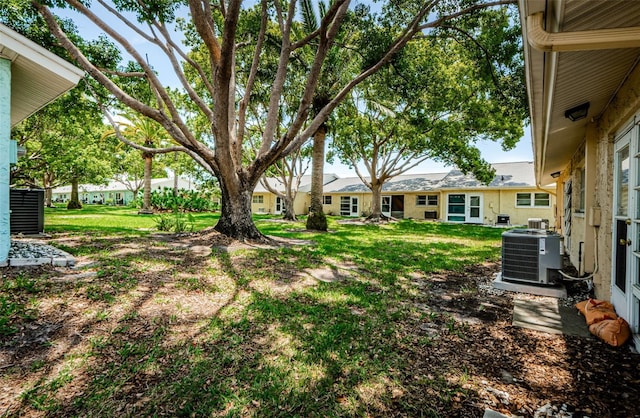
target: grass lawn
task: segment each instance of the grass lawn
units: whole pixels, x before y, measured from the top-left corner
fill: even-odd
[[[209,229],[185,237],[156,233],[153,217],[137,215],[134,209],[90,206],[80,211],[47,210],[45,217],[51,243],[73,254],[84,267],[76,271],[50,267],[24,270],[1,269],[0,300],[0,416],[245,416],[268,417],[418,416],[482,416],[485,407],[529,415],[549,400],[581,401],[580,392],[566,383],[573,355],[559,338],[549,341],[539,333],[519,331],[510,326],[511,298],[483,293],[480,289],[497,270],[501,229],[406,220],[380,225],[364,225],[331,217],[328,233],[306,233],[303,222],[289,223],[267,215],[254,218],[262,232],[297,244],[279,247],[260,247],[229,242]],[[196,230],[215,224],[216,215],[196,215]],[[495,393],[513,390],[511,401],[503,402]],[[599,411],[623,405],[614,398]],[[504,371],[514,377],[511,387],[503,381]],[[530,352],[538,347],[550,352],[536,357]],[[533,382],[557,376],[544,386]]]

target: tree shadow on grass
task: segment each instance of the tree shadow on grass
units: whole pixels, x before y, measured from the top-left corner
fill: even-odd
[[[62,324],[41,343],[34,342],[13,354],[16,365],[3,370],[3,384],[11,388],[1,402],[9,408],[7,415],[46,414],[50,416],[163,416],[480,416],[498,390],[527,393],[532,403],[541,402],[552,392],[519,371],[530,367],[533,357],[553,371],[562,370],[553,351],[535,356],[535,349],[520,348],[543,346],[545,338],[504,325],[510,308],[495,301],[496,316],[481,317],[475,278],[492,270],[461,273],[459,266],[492,257],[496,248],[437,242],[412,244],[396,239],[358,244],[358,238],[334,234],[334,242],[301,247],[270,249],[252,248],[231,252],[220,246],[207,255],[149,237],[128,239],[123,243],[107,237],[95,252],[83,251],[98,258],[97,277],[74,283],[56,281],[34,296],[39,301],[39,316],[27,324]],[[307,268],[333,267],[342,254],[329,250],[344,244],[363,247],[350,277],[334,283],[311,283],[302,271]],[[457,262],[456,272],[433,273],[433,268]],[[469,298],[472,312],[465,312],[453,302]],[[501,370],[511,374],[522,382],[504,383]],[[467,322],[453,314],[479,317],[480,323]],[[55,271],[43,271],[43,282],[55,276]],[[386,251],[367,254],[368,247],[382,248]],[[495,408],[518,408],[498,403]],[[24,289],[15,295],[28,299]],[[4,354],[12,348],[3,344]]]

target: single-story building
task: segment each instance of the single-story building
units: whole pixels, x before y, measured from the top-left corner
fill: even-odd
[[[536,186],[532,162],[493,163],[496,174],[492,182],[487,185],[483,185],[471,175],[465,175],[457,169],[446,173],[438,173],[396,176],[382,185],[381,206],[383,214],[397,218],[431,219],[452,222],[486,224],[507,223],[517,225],[527,225],[529,218],[552,219],[555,208],[555,194],[553,189]],[[358,177],[338,179],[325,185],[323,200],[325,213],[333,215],[348,216],[362,216],[370,213],[372,193]]]
[[[261,214],[281,214],[285,208],[283,199],[272,192],[260,181],[254,190],[252,198],[252,213]],[[300,184],[294,202],[295,214],[307,214],[310,203],[311,175],[305,175],[300,178]],[[279,178],[270,177],[265,179],[270,188],[282,194],[285,194],[285,185]],[[339,178],[334,174],[325,174],[323,180],[323,184],[329,183]]]
[[[79,199],[82,203],[88,204],[129,205],[136,197],[132,191],[127,189],[124,182],[114,180],[105,185],[82,184],[78,186]],[[52,203],[65,203],[69,201],[71,194],[71,186],[67,185],[52,189]],[[174,178],[156,178],[151,180],[151,191],[160,191],[166,188],[174,188]],[[178,179],[178,189],[189,190],[194,190],[194,184],[191,180],[180,177]],[[140,192],[143,192],[141,187]]]
[[[630,323],[636,348],[640,346],[640,126],[640,2],[635,0],[599,1],[562,0],[558,1],[532,0],[518,0],[523,30],[527,88],[531,115],[536,183],[542,185],[555,182],[558,199],[555,223],[564,238],[565,249],[581,275],[587,274],[593,278],[596,298],[611,300],[618,314]]]
[[[10,246],[10,188],[10,164],[15,163],[17,156],[17,144],[10,140],[11,128],[76,85],[84,73],[79,69],[4,25],[0,23],[0,266],[7,263]]]

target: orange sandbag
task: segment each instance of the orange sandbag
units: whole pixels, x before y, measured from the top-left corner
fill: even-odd
[[[589,331],[607,343],[615,347],[622,346],[630,336],[630,329],[628,323],[622,318],[615,319],[606,319],[604,320],[589,326]]]
[[[578,303],[575,306],[585,317],[587,325],[591,325],[607,319],[617,319],[618,317],[615,312],[613,305],[607,301],[593,299],[589,299]]]

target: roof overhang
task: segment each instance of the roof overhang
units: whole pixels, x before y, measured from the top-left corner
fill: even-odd
[[[584,142],[587,123],[598,119],[608,107],[621,85],[640,60],[640,0],[619,0],[586,2],[581,0],[518,0],[522,26],[528,96],[530,110],[536,181],[540,184],[549,184],[555,181],[551,174],[563,170],[580,145]],[[587,117],[573,122],[564,115],[567,110],[587,102],[590,104]]]
[[[11,128],[23,120],[75,86],[83,75],[83,71],[61,58],[4,25],[0,23],[0,58],[9,59],[12,63],[11,78]]]

